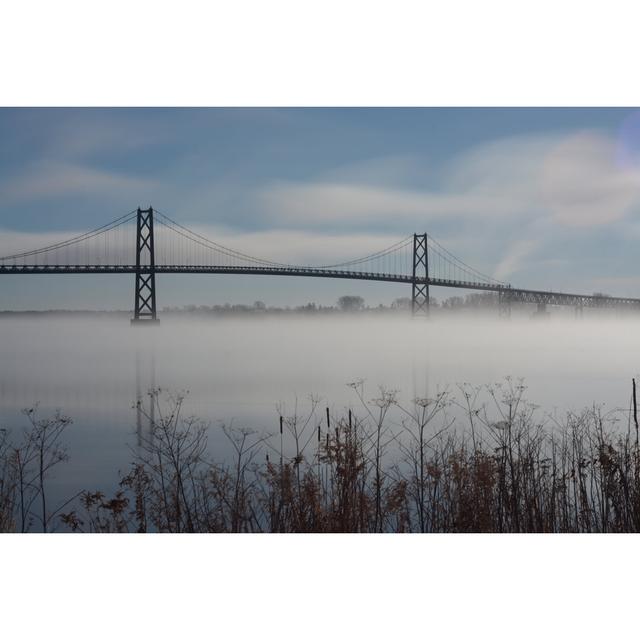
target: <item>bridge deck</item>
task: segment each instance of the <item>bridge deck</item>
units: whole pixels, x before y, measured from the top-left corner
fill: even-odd
[[[501,293],[505,301],[529,303],[594,307],[640,307],[640,298],[616,297],[513,288],[507,285],[491,284],[434,278],[416,278],[417,283],[433,286],[496,292]],[[184,273],[266,275],[277,276],[315,277],[390,282],[410,284],[414,281],[411,276],[385,273],[370,273],[344,270],[284,267],[235,267],[213,266],[160,265],[155,267],[156,274],[180,274]],[[137,270],[135,265],[0,265],[0,274],[134,274]],[[142,267],[141,272],[149,272],[148,267]]]

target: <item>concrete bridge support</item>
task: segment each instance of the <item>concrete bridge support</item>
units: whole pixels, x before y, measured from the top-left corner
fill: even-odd
[[[498,294],[498,309],[500,318],[509,319],[511,318],[511,298],[507,292],[500,291]]]
[[[537,302],[537,308],[533,315],[534,319],[546,319],[550,317],[550,313],[547,310],[547,302]]]

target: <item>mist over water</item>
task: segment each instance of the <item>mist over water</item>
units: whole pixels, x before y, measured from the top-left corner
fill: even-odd
[[[350,382],[364,379],[364,398],[379,396],[379,386],[397,390],[399,402],[409,405],[415,397],[428,397],[447,389],[456,393],[459,382],[483,385],[501,381],[506,376],[525,379],[527,398],[540,406],[542,412],[578,410],[595,402],[613,408],[629,409],[630,378],[636,375],[640,340],[636,319],[590,318],[579,320],[566,318],[546,320],[516,319],[508,321],[485,317],[441,317],[428,320],[366,316],[209,318],[199,319],[165,316],[158,327],[131,327],[126,318],[68,317],[0,318],[0,426],[17,433],[28,424],[21,410],[38,404],[38,415],[45,417],[58,410],[74,419],[62,438],[68,446],[69,462],[53,470],[51,491],[62,498],[82,489],[112,490],[118,483],[118,471],[126,471],[136,447],[136,399],[157,386],[172,393],[188,391],[184,412],[208,422],[211,454],[219,460],[229,454],[229,446],[222,433],[220,423],[249,427],[260,432],[277,432],[279,409],[286,415],[308,411],[310,394],[321,399],[320,407],[339,412],[348,407],[363,410]]]

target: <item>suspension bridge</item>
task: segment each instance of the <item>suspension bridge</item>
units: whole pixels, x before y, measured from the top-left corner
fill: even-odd
[[[539,312],[546,311],[546,305],[571,305],[581,312],[584,307],[634,308],[640,311],[640,299],[596,294],[592,295],[517,288],[486,275],[463,262],[426,233],[412,235],[384,249],[360,258],[329,265],[295,265],[258,258],[224,246],[180,224],[151,206],[147,209],[139,208],[96,229],[44,247],[0,257],[0,274],[135,274],[133,322],[157,323],[156,294],[156,275],[186,273],[269,275],[378,281],[410,285],[412,314],[425,316],[429,314],[429,291],[432,286],[464,289],[498,293],[500,313],[509,316],[512,302],[537,304]]]

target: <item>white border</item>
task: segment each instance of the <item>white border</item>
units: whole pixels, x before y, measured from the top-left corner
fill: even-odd
[[[4,2],[1,13],[0,59],[2,63],[0,104],[101,106],[124,105],[261,105],[390,105],[548,106],[552,105],[631,106],[640,103],[637,63],[637,2],[611,0],[605,4],[588,0],[493,0],[385,1],[373,0],[244,0],[207,2],[190,0],[174,3],[145,0],[114,0],[107,4],[91,4],[81,0]]]
[[[422,637],[516,639],[620,637],[635,624],[636,592],[631,581],[640,567],[637,536],[575,535],[305,535],[151,535],[123,535],[4,536],[0,540],[3,556],[3,578],[0,589],[6,637],[37,637],[110,639],[121,637],[166,638],[218,637],[223,638],[405,638],[417,632]]]
[[[0,14],[1,105],[317,105],[539,105],[633,106],[640,103],[637,46],[638,13],[632,2],[452,0],[446,2],[312,1],[159,2],[123,0],[92,4],[80,0],[31,1],[4,3]],[[638,536],[449,536],[94,536],[1,536],[2,570],[0,589],[5,637],[93,638],[214,636],[224,638],[406,638],[410,632],[441,637],[537,638],[541,637],[616,637],[632,627]]]

